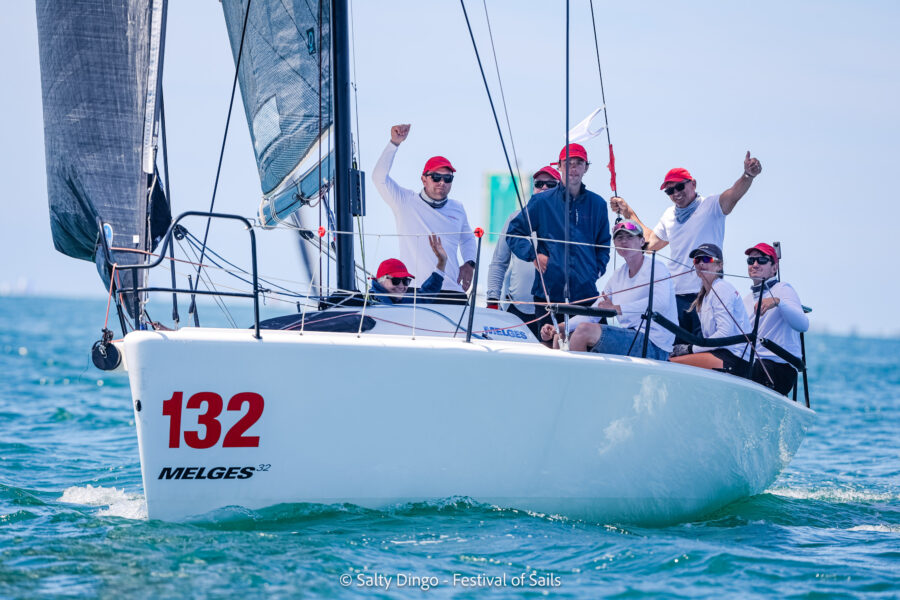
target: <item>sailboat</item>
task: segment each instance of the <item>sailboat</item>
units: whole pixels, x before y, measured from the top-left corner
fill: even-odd
[[[738,499],[764,491],[792,459],[815,415],[812,410],[755,383],[726,374],[639,358],[553,351],[542,346],[515,315],[476,306],[476,293],[454,302],[388,306],[373,304],[357,288],[360,274],[354,258],[353,219],[364,214],[364,178],[354,161],[351,136],[347,0],[296,2],[226,0],[222,2],[264,195],[255,223],[246,217],[191,211],[173,219],[166,197],[167,176],[156,167],[164,117],[161,82],[167,1],[133,0],[119,3],[37,0],[53,240],[62,252],[95,262],[117,310],[124,338],[114,341],[109,331],[93,349],[95,365],[128,371],[148,515],[153,519],[182,520],[232,505],[255,509],[282,503],[348,503],[373,508],[460,495],[496,505],[601,522],[664,524],[699,517]],[[203,294],[196,284],[172,288],[149,287],[146,271],[171,257],[184,218],[197,215],[238,221],[247,227],[252,256],[249,291],[229,295],[251,298],[257,307],[252,328],[183,327],[172,330],[151,327],[143,307],[150,293]],[[319,271],[315,309],[260,322],[254,230],[285,223],[300,231],[300,243],[334,257],[335,286]],[[326,224],[317,230],[312,213],[326,214]]]

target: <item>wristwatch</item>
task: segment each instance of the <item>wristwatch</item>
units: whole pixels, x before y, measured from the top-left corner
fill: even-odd
[[[464,264],[468,265],[474,268],[476,265],[475,261],[473,260],[469,260],[464,263]]]

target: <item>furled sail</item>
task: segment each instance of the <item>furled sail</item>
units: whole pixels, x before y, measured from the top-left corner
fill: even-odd
[[[259,211],[260,221],[265,225],[274,225],[288,218],[302,206],[315,201],[333,179],[332,100],[330,4],[329,0],[253,0],[248,4],[248,0],[223,0],[222,4],[234,57],[237,64],[246,14],[247,22],[238,76],[244,105],[260,176],[263,198]]]
[[[56,249],[70,256],[95,262],[104,281],[109,284],[110,271],[101,234],[109,247],[141,251],[151,250],[171,220],[168,204],[155,169],[155,156],[166,5],[166,0],[36,0],[42,86],[48,195],[52,235]],[[146,254],[113,249],[110,259],[122,265],[146,262]],[[124,272],[118,277],[122,288],[131,288],[130,274]],[[147,276],[140,275],[139,286]]]

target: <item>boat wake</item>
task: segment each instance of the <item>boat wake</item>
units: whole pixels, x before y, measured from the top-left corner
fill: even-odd
[[[148,514],[145,499],[142,494],[126,492],[114,487],[93,486],[89,484],[85,486],[75,486],[67,488],[59,500],[61,502],[86,506],[105,506],[96,514],[100,516],[110,516],[136,520],[147,520]]]
[[[802,500],[814,500],[835,503],[865,503],[888,502],[900,499],[900,494],[888,492],[878,492],[849,488],[831,487],[827,488],[810,489],[794,488],[771,488],[767,492],[776,496]]]

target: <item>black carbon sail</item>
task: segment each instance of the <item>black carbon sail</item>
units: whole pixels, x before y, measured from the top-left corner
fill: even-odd
[[[166,6],[166,0],[65,0],[37,0],[36,6],[40,53],[48,195],[52,235],[56,249],[70,256],[95,262],[105,283],[109,284],[111,269],[104,246],[112,248],[110,261],[124,265],[146,262],[146,254],[171,221],[169,207],[155,168],[155,161]],[[131,273],[122,273],[119,279],[122,289],[131,288]]]

